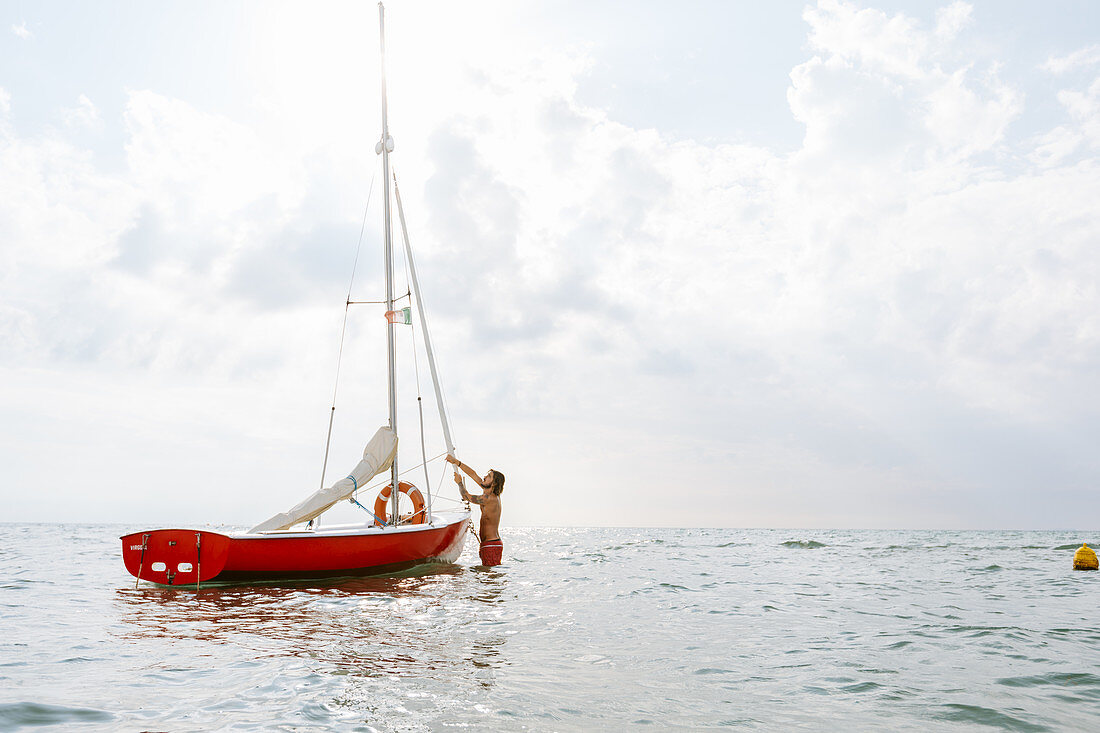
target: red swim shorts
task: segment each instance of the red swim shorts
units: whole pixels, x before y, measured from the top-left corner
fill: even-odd
[[[501,564],[503,548],[502,540],[498,539],[483,541],[480,546],[480,558],[484,566],[495,566]]]

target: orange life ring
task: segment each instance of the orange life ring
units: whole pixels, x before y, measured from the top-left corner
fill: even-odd
[[[421,524],[427,521],[425,510],[425,500],[420,490],[408,482],[400,481],[398,487],[400,492],[408,496],[413,504],[413,514],[401,518],[401,524]],[[384,487],[380,492],[374,504],[374,513],[376,517],[375,526],[381,526],[388,522],[387,509],[392,491],[392,484]]]

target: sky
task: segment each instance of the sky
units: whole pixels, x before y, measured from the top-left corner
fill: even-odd
[[[1100,5],[1081,1],[1023,2],[405,2],[394,0],[385,14],[390,124],[399,183],[460,459],[505,473],[504,525],[910,528],[1100,528]],[[1,2],[0,29],[0,521],[253,524],[294,504],[319,485],[349,281],[353,300],[382,298],[378,9],[370,2]],[[327,477],[352,468],[373,431],[387,420],[383,307],[349,308]],[[423,353],[411,365],[418,329],[399,330],[401,466],[420,462],[416,383],[423,394],[429,458],[443,450]],[[443,495],[454,495],[437,460],[429,479]]]

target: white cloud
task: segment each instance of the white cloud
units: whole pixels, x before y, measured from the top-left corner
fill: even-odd
[[[1058,92],[1057,98],[1069,117],[1068,121],[1052,130],[1037,136],[1034,149],[1029,153],[1029,158],[1039,165],[1047,167],[1073,161],[1073,156],[1094,154],[1100,147],[1100,77],[1096,77],[1086,89],[1063,89]]]
[[[1064,90],[1059,92],[1058,99],[1066,109],[1072,119],[1079,127],[1082,138],[1093,150],[1100,148],[1100,77],[1097,77],[1090,85],[1087,90]]]
[[[17,25],[13,24],[11,27],[11,31],[18,37],[25,40],[33,39],[34,35],[26,26],[26,22],[24,21]]]
[[[920,32],[917,22],[901,13],[892,16],[880,10],[870,8],[860,9],[854,4],[840,0],[822,0],[815,6],[808,6],[803,13],[803,18],[810,26],[809,41],[812,48],[824,50],[849,63],[861,64],[877,72],[900,77],[922,77],[924,72],[920,68],[922,58],[928,53],[929,41],[927,34]]]
[[[792,70],[788,99],[795,118],[807,125],[803,153],[831,156],[840,151],[848,161],[855,155],[866,155],[875,168],[883,169],[883,159],[901,162],[912,156],[933,156],[955,161],[992,149],[1003,140],[1007,127],[1022,111],[1022,94],[998,79],[999,67],[993,66],[976,75],[970,65],[944,69],[955,33],[924,31],[916,21],[899,13],[891,16],[879,10],[861,9],[840,0],[827,0],[803,12],[810,29],[811,45],[819,55]],[[969,6],[957,3],[941,12],[938,23],[959,27],[969,16]]]
[[[964,3],[947,7],[930,30],[909,17],[827,0],[805,11],[811,56],[792,70],[787,100],[806,131],[803,148],[789,154],[750,144],[713,145],[629,127],[576,100],[577,80],[593,62],[582,54],[521,44],[494,27],[475,39],[473,57],[437,72],[396,60],[399,90],[396,162],[460,444],[469,463],[498,462],[514,487],[511,522],[571,521],[571,513],[546,507],[589,504],[621,523],[976,525],[1027,521],[1012,503],[1047,479],[1078,491],[1098,473],[1094,458],[1061,459],[1084,441],[1100,407],[1091,387],[1100,357],[1100,271],[1092,249],[1100,236],[1096,159],[1043,153],[1057,139],[1014,140],[1010,133],[1026,99],[997,65],[955,61],[960,29],[981,24]],[[373,136],[347,132],[362,120],[323,125],[322,92],[304,109],[265,88],[257,103],[269,125],[207,110],[151,90],[131,91],[124,111],[126,169],[111,170],[59,134],[21,137],[0,126],[0,235],[5,297],[0,315],[10,379],[66,400],[50,378],[77,373],[81,410],[111,412],[88,384],[139,396],[106,432],[118,436],[162,429],[244,482],[265,449],[280,454],[273,497],[294,501],[312,451],[320,453],[343,289],[359,226]],[[354,310],[341,405],[354,405],[338,455],[353,455],[362,429],[380,418],[376,314]],[[1096,86],[1060,95],[1079,151],[1097,117]],[[358,288],[375,296],[378,286],[377,234],[365,241]],[[174,480],[218,498],[217,484],[188,464]],[[686,486],[684,508],[660,514],[671,487]],[[445,58],[459,58],[442,31],[430,41]],[[1004,488],[995,519],[983,513],[991,493]],[[89,419],[77,409],[57,408],[60,419]],[[139,403],[153,404],[160,419],[145,418]],[[1047,154],[1043,167],[1023,162]]]
[[[287,167],[287,161],[278,159],[279,151],[266,144],[257,132],[229,119],[197,110],[181,100],[169,98],[149,91],[131,91],[124,116],[128,137],[126,148],[127,162],[134,181],[156,202],[166,202],[172,208],[187,207],[187,217],[198,217],[209,224],[269,196],[275,197],[276,208],[293,208],[304,193],[293,182],[295,171]]]
[[[979,432],[987,411],[1004,421],[1045,422],[1053,411],[1090,410],[1051,385],[1084,384],[1085,372],[1067,371],[1054,353],[1084,364],[1095,358],[1093,269],[1083,244],[1097,233],[1096,206],[1084,196],[1053,193],[1090,190],[1091,167],[1062,171],[1056,176],[999,171],[975,159],[1001,146],[1024,100],[992,67],[982,76],[965,67],[944,71],[936,44],[915,23],[873,13],[864,26],[873,50],[863,48],[864,36],[827,14],[850,8],[829,2],[808,15],[830,29],[814,36],[822,54],[792,74],[792,109],[808,125],[805,149],[788,158],[757,149],[670,143],[648,132],[627,129],[578,106],[567,96],[553,105],[572,112],[549,123],[516,117],[538,106],[525,98],[539,84],[498,82],[492,90],[504,115],[480,120],[478,142],[513,138],[523,157],[494,156],[491,143],[445,167],[474,187],[473,164],[490,167],[496,174],[477,173],[514,199],[507,215],[456,239],[486,243],[514,231],[516,244],[477,266],[477,278],[493,291],[461,306],[466,312],[543,314],[502,343],[530,337],[515,354],[480,335],[505,376],[534,369],[535,391],[510,385],[500,391],[532,415],[585,414],[593,424],[628,419],[690,431],[674,417],[685,412],[697,432],[736,445],[761,432],[777,437],[783,427],[756,407],[755,400],[801,405],[783,420],[812,415],[830,425],[799,427],[798,443],[828,442],[827,431],[838,430],[852,440],[878,441],[864,430],[893,435],[899,446],[918,442],[908,427],[928,403],[963,404]],[[938,471],[955,448],[934,438],[921,438],[927,446],[901,449],[908,481],[950,480]],[[564,277],[593,288],[583,299],[560,305],[546,285]],[[866,462],[866,482],[889,481],[892,469],[877,448],[850,460]],[[1039,262],[1078,262],[1078,272],[1035,269]],[[517,251],[540,262],[537,270],[514,272]],[[747,412],[756,420],[743,428],[721,416]],[[628,314],[622,326],[604,313],[608,303]],[[483,393],[490,414],[501,406],[488,384]],[[883,28],[893,28],[893,42],[875,46]],[[537,186],[538,179],[569,182],[560,189]],[[663,352],[667,366],[642,376]],[[447,189],[447,203],[465,186],[457,182]],[[584,155],[558,156],[565,144]],[[475,322],[474,335],[493,330]],[[463,383],[484,382],[470,372]]]
[[[76,106],[62,111],[62,118],[67,126],[75,128],[85,128],[98,129],[102,127],[103,121],[95,104],[85,95],[81,94],[78,98]]]
[[[961,0],[957,0],[950,5],[937,9],[935,34],[939,37],[946,40],[952,39],[973,22],[973,6]]]
[[[1052,56],[1040,67],[1056,75],[1061,75],[1073,70],[1094,66],[1100,63],[1100,44],[1094,44],[1075,51],[1065,56]]]
[[[965,158],[993,149],[1004,140],[1007,128],[1023,111],[1023,96],[1016,90],[998,79],[996,69],[990,70],[985,80],[976,85],[968,82],[969,69],[960,69],[947,78],[941,79],[925,95],[928,108],[925,124],[938,144],[939,149],[952,157]]]
[[[13,287],[20,281],[18,268],[41,266],[72,270],[94,266],[110,259],[116,238],[129,224],[131,191],[127,184],[100,174],[88,153],[55,136],[20,138],[11,127],[9,116],[0,121],[0,262],[4,264],[2,278]],[[1,93],[0,108],[8,112],[7,93]]]

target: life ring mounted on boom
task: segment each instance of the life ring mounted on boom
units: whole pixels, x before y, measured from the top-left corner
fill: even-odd
[[[405,494],[411,501],[413,505],[413,514],[400,517],[400,524],[424,524],[427,520],[425,509],[426,503],[420,490],[408,482],[400,481],[398,485],[399,492]],[[380,491],[374,505],[375,525],[380,526],[388,522],[387,510],[392,492],[392,484],[388,484]]]

